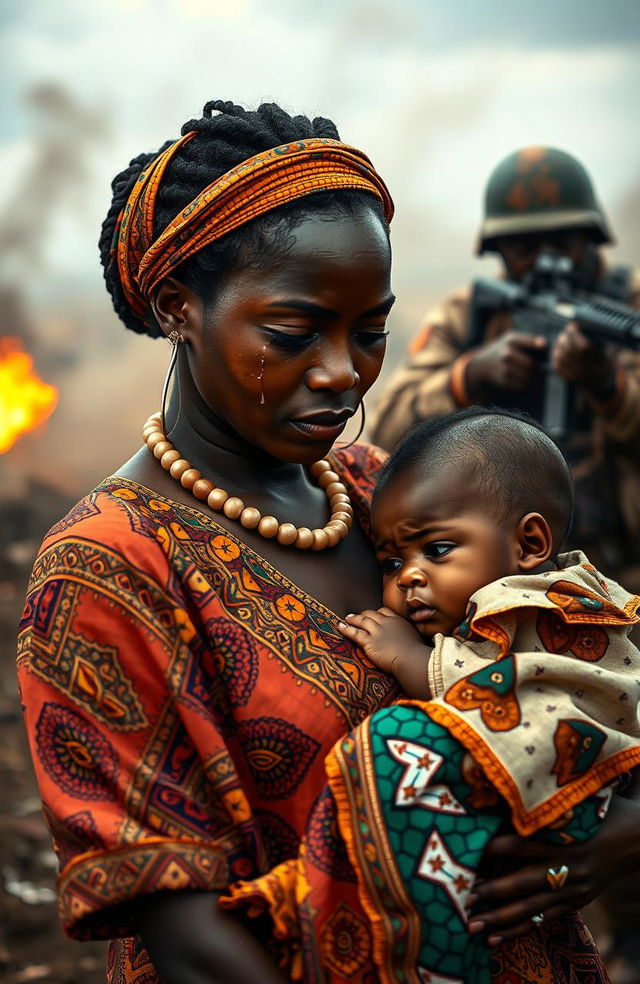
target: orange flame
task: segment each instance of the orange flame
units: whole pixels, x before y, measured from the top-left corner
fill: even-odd
[[[23,350],[20,342],[17,338],[5,337],[0,339],[0,454],[9,450],[23,433],[33,430],[51,415],[59,397],[56,388],[43,382],[33,370],[33,357]]]

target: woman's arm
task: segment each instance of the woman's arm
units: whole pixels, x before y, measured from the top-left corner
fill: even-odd
[[[172,892],[152,895],[142,900],[136,918],[137,929],[162,980],[167,984],[243,984],[285,984],[285,980],[262,947],[237,920],[218,909],[216,893],[202,892]]]
[[[477,884],[469,901],[476,906],[469,925],[471,932],[484,932],[492,945],[521,936],[531,931],[533,914],[543,914],[546,921],[563,916],[587,905],[604,890],[620,878],[640,870],[640,802],[616,795],[607,816],[594,836],[579,845],[557,846],[532,838],[521,838],[513,833],[497,837],[489,844],[485,857],[487,871],[503,865],[512,869],[509,873]],[[546,879],[547,868],[568,865],[569,874],[564,886],[555,891],[551,890]],[[486,906],[487,911],[476,911]]]

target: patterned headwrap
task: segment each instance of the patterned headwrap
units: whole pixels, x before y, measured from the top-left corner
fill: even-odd
[[[140,174],[118,219],[114,239],[114,250],[124,294],[132,310],[141,320],[145,320],[151,291],[165,277],[188,258],[215,240],[257,217],[279,206],[314,192],[341,189],[355,189],[373,193],[381,200],[387,222],[393,217],[394,206],[386,186],[364,153],[339,141],[326,138],[312,138],[288,143],[255,155],[223,174],[201,191],[195,199],[174,218],[153,243],[154,209],[159,186],[168,165],[178,150],[198,135],[190,131],[159,154]]]

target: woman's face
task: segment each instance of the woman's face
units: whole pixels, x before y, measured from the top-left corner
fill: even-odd
[[[377,214],[365,205],[356,215],[312,216],[305,219],[290,233],[291,246],[286,252],[260,261],[261,265],[229,272],[213,303],[204,313],[202,330],[192,343],[192,371],[200,393],[210,408],[245,441],[279,460],[309,464],[326,454],[379,374],[385,350],[385,323],[394,299],[390,287],[391,254],[387,234]]]

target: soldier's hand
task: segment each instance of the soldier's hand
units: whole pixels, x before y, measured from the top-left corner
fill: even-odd
[[[487,387],[515,391],[523,390],[529,383],[540,360],[540,354],[546,347],[546,339],[541,336],[517,333],[510,330],[494,341],[481,347],[468,362],[466,369],[466,382],[470,395],[477,398],[482,396]]]
[[[574,322],[570,322],[558,336],[553,346],[551,354],[551,364],[555,371],[566,380],[584,389],[597,399],[611,395],[615,387],[616,364],[612,355],[605,348],[591,342],[580,330],[579,326]]]

